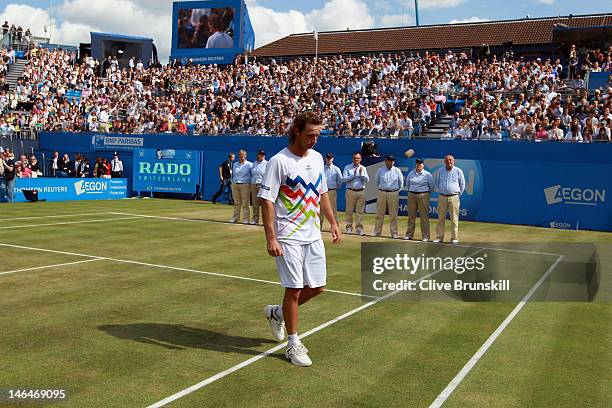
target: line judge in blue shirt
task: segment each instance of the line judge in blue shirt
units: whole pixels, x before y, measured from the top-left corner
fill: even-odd
[[[328,195],[330,203],[331,204],[335,220],[338,224],[337,209],[337,190],[341,188],[343,183],[342,174],[341,170],[337,166],[333,164],[334,156],[330,153],[326,153],[326,162],[324,168],[324,174],[326,178],[328,190]],[[321,229],[323,229],[323,221],[325,217],[321,216]]]
[[[375,179],[378,190],[377,203],[377,214],[374,232],[374,236],[381,236],[385,214],[388,208],[390,219],[390,230],[392,238],[398,238],[398,219],[399,197],[399,192],[403,185],[403,175],[400,169],[394,166],[395,158],[391,155],[385,156],[385,166],[378,169]]]
[[[346,230],[347,234],[351,234],[353,230],[353,213],[357,213],[355,227],[355,232],[360,235],[365,235],[362,222],[363,216],[365,209],[365,184],[370,180],[366,169],[361,163],[362,157],[360,152],[353,153],[353,162],[344,167],[343,174],[343,180],[346,184],[347,188],[346,195]]]
[[[459,220],[460,196],[465,191],[465,180],[463,172],[460,168],[454,166],[455,160],[452,155],[447,155],[444,159],[445,167],[439,169],[434,175],[434,183],[436,191],[439,193],[438,204],[438,209],[437,238],[432,242],[443,242],[445,229],[445,222],[447,209],[450,215],[451,225],[451,242],[458,245],[458,224]]]
[[[261,186],[268,162],[265,158],[266,154],[264,150],[259,150],[256,157],[257,157],[256,161],[252,163],[251,169],[250,192],[250,196],[252,204],[252,218],[249,224],[259,224],[260,210],[260,199],[257,195]]]
[[[433,175],[424,169],[424,163],[423,159],[416,159],[416,167],[408,173],[405,181],[405,185],[408,191],[408,221],[406,234],[404,239],[409,240],[413,239],[415,228],[415,222],[418,208],[420,218],[420,225],[422,241],[427,242],[430,238],[429,208],[430,202],[430,194],[434,189]]]
[[[245,150],[239,150],[239,160],[233,164],[232,173],[232,184],[231,184],[234,201],[234,209],[233,216],[230,222],[236,223],[240,221],[240,211],[242,208],[243,223],[249,223],[250,219],[250,210],[249,206],[250,202],[250,188],[252,163],[246,160],[247,154]]]

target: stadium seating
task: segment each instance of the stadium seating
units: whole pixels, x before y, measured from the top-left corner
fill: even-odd
[[[577,83],[565,81],[567,70],[558,60],[497,59],[473,59],[466,52],[452,53],[398,54],[371,56],[336,56],[319,58],[316,65],[311,59],[302,58],[279,63],[273,61],[245,61],[242,57],[231,67],[179,65],[132,69],[119,67],[116,59],[101,63],[88,58],[78,63],[73,52],[57,49],[32,48],[26,52],[28,63],[9,91],[0,91],[0,131],[8,132],[6,123],[16,119],[8,113],[17,110],[26,113],[19,118],[21,128],[57,131],[107,131],[121,133],[179,133],[179,124],[186,123],[180,132],[190,134],[284,134],[295,112],[312,108],[324,118],[324,135],[384,137],[439,137],[447,131],[454,138],[497,140],[495,129],[502,135],[501,139],[587,141],[609,141],[612,116],[610,110],[611,90],[585,98],[584,89],[568,87]],[[547,135],[542,132],[536,137],[537,127],[540,123]],[[609,61],[612,49],[600,55]]]

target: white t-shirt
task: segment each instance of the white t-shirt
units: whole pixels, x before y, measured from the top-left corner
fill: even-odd
[[[269,159],[258,197],[273,202],[276,214],[275,223],[278,241],[301,245],[311,243],[321,239],[320,226],[320,196],[328,191],[324,171],[324,163],[322,155],[313,149],[309,150],[307,156],[301,157],[294,155],[286,148]]]
[[[206,48],[233,48],[233,40],[231,36],[224,32],[216,32],[210,36],[207,41]]]

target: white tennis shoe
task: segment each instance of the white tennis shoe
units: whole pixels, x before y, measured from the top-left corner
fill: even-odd
[[[308,355],[308,349],[304,345],[300,343],[301,344],[295,344],[287,349],[285,353],[286,358],[289,359],[292,364],[297,366],[304,367],[312,366],[312,362]]]
[[[275,313],[279,305],[267,305],[264,309],[264,313],[266,318],[269,322],[272,333],[274,338],[278,341],[284,340],[285,336],[285,325],[284,321],[279,320]]]

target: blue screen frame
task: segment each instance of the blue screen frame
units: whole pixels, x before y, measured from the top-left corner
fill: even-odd
[[[244,52],[244,21],[245,5],[244,0],[207,0],[203,1],[182,1],[173,3],[172,28],[172,37],[171,60],[179,59],[185,65],[190,58],[195,64],[232,64],[236,55],[240,54]],[[184,9],[217,8],[230,7],[234,8],[234,22],[235,26],[234,35],[234,48],[218,48],[214,49],[198,48],[178,48],[178,22],[179,10]]]

